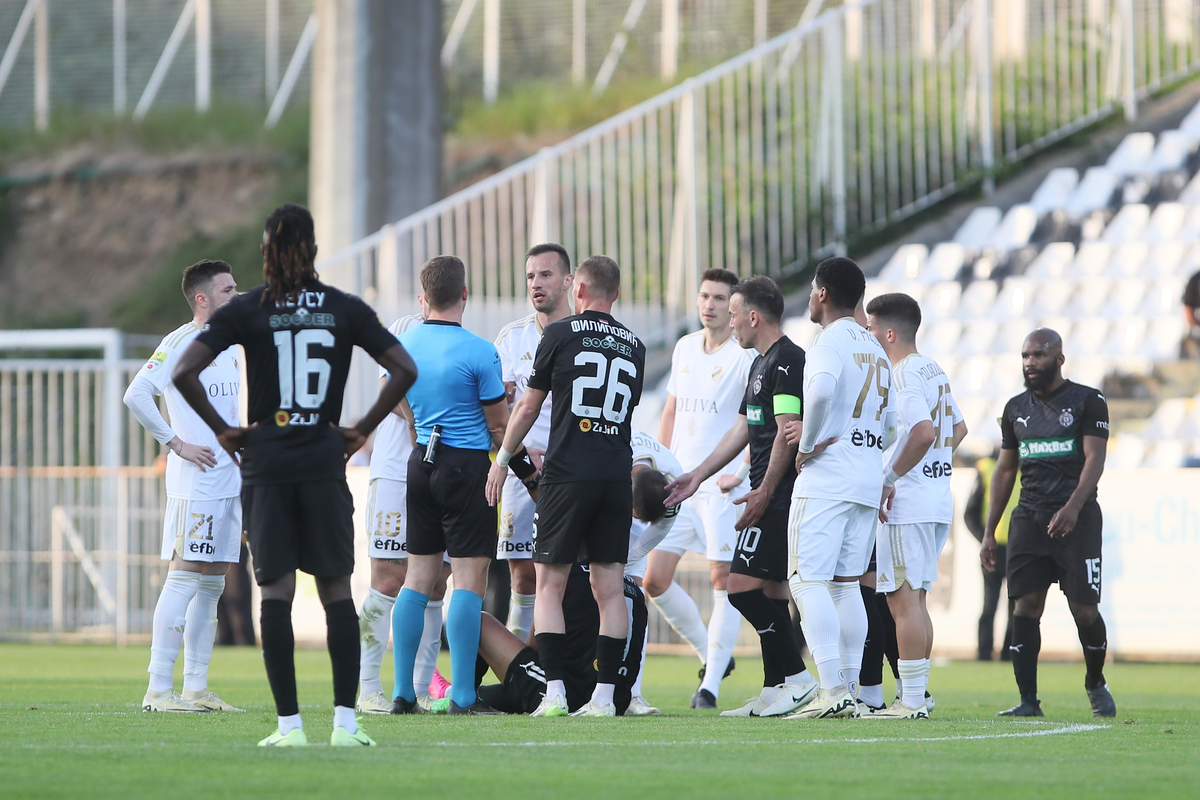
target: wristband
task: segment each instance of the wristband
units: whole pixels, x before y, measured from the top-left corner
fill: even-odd
[[[514,454],[510,452],[502,446],[497,450],[496,463],[507,468]]]
[[[750,473],[750,465],[748,462],[742,461],[734,474],[738,479],[740,481],[744,481]]]
[[[508,464],[508,466],[517,477],[523,482],[535,475],[537,471],[526,448],[523,445],[520,450],[514,454]]]
[[[890,467],[884,475],[884,483],[888,486],[894,486],[899,479],[900,476]]]

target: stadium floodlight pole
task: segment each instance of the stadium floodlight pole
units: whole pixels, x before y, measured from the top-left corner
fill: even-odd
[[[40,0],[36,9],[34,27],[34,80],[35,128],[42,133],[48,129],[50,110],[50,81],[48,27],[48,0]]]
[[[196,0],[195,55],[195,105],[198,112],[207,112],[211,104],[211,55],[212,11],[211,0]]]
[[[122,115],[126,112],[127,96],[126,74],[127,70],[126,41],[126,5],[125,0],[113,0],[113,93],[114,115]]]
[[[490,105],[494,104],[498,96],[500,63],[500,0],[484,0],[483,64],[483,95],[485,104]]]

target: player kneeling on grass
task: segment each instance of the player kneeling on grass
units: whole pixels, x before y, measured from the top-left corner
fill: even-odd
[[[879,516],[882,525],[877,536],[877,591],[886,594],[895,623],[899,654],[898,669],[904,692],[890,708],[867,715],[871,718],[928,719],[925,694],[928,679],[933,629],[926,605],[927,595],[937,577],[937,559],[948,538],[953,511],[950,481],[952,454],[968,430],[952,395],[948,379],[937,363],[916,351],[915,337],[922,317],[917,302],[906,294],[895,293],[878,296],[867,305],[868,329],[881,344],[891,363],[897,414],[897,437],[884,455],[884,480]]]

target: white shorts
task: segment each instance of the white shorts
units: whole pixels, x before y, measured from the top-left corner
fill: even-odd
[[[655,548],[681,556],[688,551],[703,554],[709,561],[732,562],[738,534],[734,527],[741,508],[734,505],[733,500],[737,495],[716,491],[698,493],[683,502],[671,531]]]
[[[177,554],[183,561],[214,563],[235,563],[239,562],[242,533],[242,509],[240,496],[213,500],[191,500],[168,498],[164,520],[161,559],[170,561]]]
[[[380,478],[370,481],[366,513],[366,528],[369,540],[369,558],[392,560],[404,559],[408,556],[406,539],[407,525],[407,482]]]
[[[914,589],[930,591],[937,578],[937,560],[949,537],[950,524],[926,522],[895,525],[885,524],[879,526],[876,549],[877,563],[876,591],[884,593],[895,592],[905,581]]]
[[[789,576],[797,572],[803,581],[829,581],[836,577],[858,577],[866,572],[874,546],[878,510],[874,507],[847,501],[812,498],[792,498],[788,524]]]
[[[533,524],[536,505],[528,490],[510,470],[503,487],[501,501],[501,515],[496,557],[497,560],[531,559],[533,554]]]

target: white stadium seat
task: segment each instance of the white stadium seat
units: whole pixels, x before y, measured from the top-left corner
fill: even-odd
[[[1144,267],[1150,252],[1150,246],[1143,242],[1131,242],[1114,247],[1105,269],[1106,276],[1117,279],[1135,276],[1144,274]]]
[[[877,296],[895,291],[895,284],[891,281],[879,279],[867,279],[866,282],[864,296],[863,300],[864,306]]]
[[[1175,433],[1176,437],[1182,440],[1195,441],[1200,440],[1200,402],[1193,398],[1189,411]]]
[[[1090,278],[1080,282],[1072,300],[1065,309],[1066,315],[1076,319],[1085,319],[1098,315],[1108,299],[1113,287],[1113,282],[1105,278]]]
[[[1106,357],[1091,355],[1078,355],[1073,358],[1069,353],[1063,371],[1065,377],[1077,383],[1098,389],[1102,388],[1103,381],[1109,370],[1109,361]]]
[[[988,315],[997,296],[998,288],[996,282],[989,280],[977,280],[971,282],[962,293],[958,306],[957,314],[960,319],[967,320],[983,318]]]
[[[952,354],[965,359],[990,353],[1000,325],[994,321],[986,319],[975,319],[964,323],[959,340]]]
[[[1099,353],[1107,338],[1111,325],[1111,320],[1097,317],[1089,317],[1078,322],[1074,325],[1069,337],[1064,346],[1066,352],[1084,355],[1091,355]]]
[[[1069,218],[1078,221],[1093,211],[1107,208],[1118,183],[1118,179],[1107,167],[1091,167],[1085,173],[1083,178],[1070,196],[1064,209]]]
[[[1148,278],[1159,276],[1170,276],[1176,274],[1180,263],[1188,251],[1188,245],[1174,240],[1153,245],[1143,266],[1143,275]]]
[[[1069,197],[1079,182],[1079,174],[1077,170],[1070,168],[1056,168],[1049,172],[1030,200],[1030,205],[1039,217],[1064,208]]]
[[[1134,203],[1123,206],[1106,228],[1100,240],[1113,245],[1118,245],[1139,240],[1142,236],[1150,217],[1150,210],[1147,205],[1140,203]]]
[[[1154,134],[1146,132],[1129,133],[1110,156],[1105,165],[1116,178],[1125,178],[1144,173],[1155,147],[1155,138]]]
[[[1168,130],[1160,134],[1155,148],[1144,169],[1142,174],[1156,177],[1168,172],[1180,170],[1186,167],[1188,158],[1195,147],[1196,142],[1188,132],[1177,130]]]
[[[1198,172],[1185,187],[1181,192],[1177,201],[1186,206],[1191,206],[1200,205],[1200,172]]]
[[[949,354],[956,348],[962,332],[962,324],[956,320],[945,319],[929,322],[923,322],[918,331],[917,342],[919,351],[936,358],[943,354]]]
[[[1176,233],[1176,240],[1187,243],[1195,243],[1200,241],[1200,205],[1196,205],[1188,207],[1185,217]]]
[[[919,276],[919,280],[927,284],[934,284],[939,282],[957,280],[959,274],[966,259],[966,251],[963,246],[952,242],[938,244],[930,254]]]
[[[991,359],[987,356],[980,355],[964,359],[960,361],[955,373],[952,385],[952,392],[963,397],[986,397],[991,367]]]
[[[1186,280],[1181,277],[1164,277],[1157,280],[1147,288],[1141,304],[1136,313],[1141,316],[1151,319],[1164,316],[1172,316],[1181,313],[1181,299]]]
[[[1154,441],[1172,438],[1176,436],[1190,410],[1190,400],[1186,398],[1170,398],[1162,401],[1147,421],[1141,432],[1142,438],[1148,441]]]
[[[992,409],[993,404],[991,400],[981,397],[969,397],[964,394],[960,393],[958,384],[955,380],[953,375],[950,375],[951,390],[971,434],[982,434],[981,428]],[[999,440],[999,428],[997,424],[995,432],[995,439]]]
[[[784,320],[782,327],[784,334],[794,343],[803,348],[807,349],[816,335],[820,330],[819,326],[809,320],[806,313],[805,315],[791,317]]]
[[[1109,469],[1135,469],[1141,466],[1147,450],[1146,442],[1140,437],[1129,433],[1121,433],[1115,435],[1108,443],[1105,467]]]
[[[1067,306],[1076,288],[1074,283],[1065,279],[1055,279],[1041,282],[1038,287],[1030,305],[1030,313],[1039,316],[1054,316],[1062,314]]]
[[[993,319],[1002,320],[1027,316],[1035,294],[1040,284],[1036,281],[1021,277],[1014,277],[1005,279],[992,306],[990,315]]]
[[[993,355],[987,385],[988,395],[994,398],[1009,398],[1024,390],[1024,381],[1021,356],[1019,352],[1010,352]]]
[[[929,255],[928,247],[923,244],[907,244],[899,247],[896,252],[882,269],[878,276],[882,280],[892,281],[913,280],[917,279]]]
[[[978,252],[985,247],[990,237],[1000,223],[1002,216],[1001,210],[995,207],[986,206],[975,208],[969,215],[956,232],[953,238],[954,242],[961,245],[970,252]]]
[[[1143,463],[1143,468],[1160,469],[1174,469],[1182,466],[1186,451],[1184,443],[1176,440],[1157,441]]]
[[[1189,136],[1195,141],[1200,141],[1200,103],[1197,103],[1180,123],[1179,129]]]
[[[1011,319],[1004,322],[1000,325],[992,345],[992,354],[1019,353],[1024,341],[1030,332],[1039,326],[1035,321],[1026,317],[1019,319]]]
[[[1091,276],[1100,276],[1104,274],[1113,249],[1110,244],[1099,242],[1084,242],[1079,248],[1066,276],[1078,280]]]
[[[1200,242],[1189,247],[1171,274],[1186,279],[1200,269]]]
[[[926,296],[926,301],[922,309],[923,315],[927,315],[932,320],[954,317],[958,306],[962,291],[961,285],[956,282],[947,281],[932,286]]]
[[[1026,277],[1045,280],[1045,279],[1060,278],[1066,275],[1076,255],[1075,246],[1069,242],[1055,242],[1046,244],[1024,273]]]
[[[1107,301],[1101,310],[1100,315],[1111,318],[1119,318],[1135,314],[1145,297],[1148,285],[1145,280],[1137,278],[1126,278],[1115,282],[1113,286]]]
[[[1136,356],[1141,350],[1147,330],[1147,319],[1140,317],[1125,317],[1115,321],[1110,331],[1108,338],[1102,348],[1102,354],[1115,357]]]
[[[1174,360],[1179,358],[1181,341],[1185,333],[1185,324],[1181,311],[1176,314],[1156,318],[1151,321],[1143,347],[1142,355],[1155,360]]]
[[[1179,202],[1165,202],[1158,205],[1151,215],[1143,235],[1144,241],[1152,244],[1160,242],[1167,242],[1174,241],[1185,219],[1187,208]]]
[[[1019,204],[1010,208],[989,238],[985,249],[1003,254],[1009,253],[1027,246],[1038,222],[1038,215],[1031,205]]]

